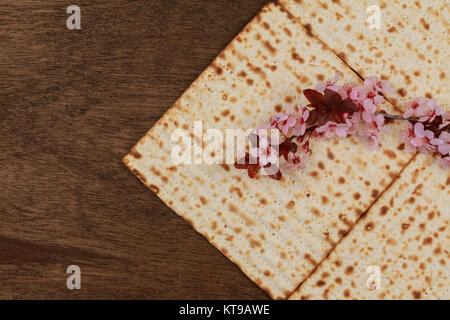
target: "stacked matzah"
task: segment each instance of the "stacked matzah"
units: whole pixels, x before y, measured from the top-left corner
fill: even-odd
[[[215,128],[223,131],[227,128],[257,128],[275,112],[298,103],[305,105],[306,101],[301,93],[303,89],[310,88],[318,81],[333,77],[336,72],[341,72],[344,82],[360,82],[359,77],[279,5],[271,3],[265,7],[200,76],[124,159],[127,166],[169,206],[236,264],[256,283],[274,298],[287,298],[350,229],[360,217],[390,184],[412,156],[401,152],[398,139],[393,133],[384,135],[382,148],[376,152],[369,153],[364,145],[352,139],[312,142],[314,152],[305,169],[293,175],[286,175],[280,182],[267,178],[251,179],[244,172],[227,165],[171,165],[171,132],[180,128],[190,131],[198,144],[199,138],[193,135],[194,120],[203,120],[203,128]],[[382,106],[387,111],[394,109],[388,102]],[[393,125],[392,133],[398,130],[398,125]]]

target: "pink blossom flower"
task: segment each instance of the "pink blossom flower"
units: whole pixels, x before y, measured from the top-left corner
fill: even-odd
[[[276,113],[275,115],[270,118],[268,122],[261,127],[263,129],[273,129],[277,128],[280,123],[280,122],[285,121],[289,118],[289,113]]]
[[[401,141],[405,143],[407,153],[408,152],[416,152],[417,150],[416,148],[411,145],[410,141],[414,136],[414,127],[412,123],[408,122],[406,124],[407,128],[401,133]]]
[[[384,103],[385,101],[384,97],[380,95],[376,95],[373,100],[374,104],[377,105]]]
[[[288,154],[288,160],[280,165],[280,169],[283,173],[287,173],[292,172],[296,170],[304,168],[308,158],[309,154],[293,153],[292,152]]]
[[[339,71],[335,76],[333,80],[323,83],[318,83],[315,88],[315,90],[323,94],[326,88],[334,91],[341,95],[342,100],[343,99],[347,99],[348,97],[348,85],[340,86],[341,85],[336,85],[336,82],[340,79],[341,75]]]
[[[408,103],[407,107],[406,105],[406,110],[403,117],[408,118],[414,116],[420,116],[424,115],[425,110],[424,107],[427,103],[427,99],[420,97],[419,97]]]
[[[256,148],[251,148],[250,151],[250,155],[253,157],[258,159],[258,163],[262,166],[264,166],[268,164],[275,164],[278,162],[279,156],[278,158],[278,153],[272,148],[268,141],[267,137],[260,137],[259,140],[259,146]]]
[[[445,112],[444,108],[440,106],[435,105],[425,110],[425,111],[424,117],[423,115],[419,120],[419,121],[424,122],[433,122],[437,115],[438,116],[442,116]]]
[[[347,120],[346,123],[337,123],[332,121],[328,121],[326,124],[319,127],[315,129],[315,131],[320,134],[324,134],[322,135],[327,138],[341,137],[346,137],[348,133],[348,130],[351,128],[352,124],[350,120]]]
[[[438,152],[443,155],[450,155],[450,133],[443,131],[438,138],[435,138],[430,141],[430,144],[433,145],[437,146]]]
[[[269,121],[261,128],[265,129],[274,128],[278,128],[282,133],[286,135],[290,128],[294,126],[296,122],[296,118],[291,115],[291,110],[287,110],[289,111],[285,113],[278,113],[271,117]]]
[[[450,121],[446,120],[445,115],[443,115],[443,123],[438,127],[439,129],[440,130],[444,128],[449,125],[450,125]]]
[[[307,128],[306,123],[310,113],[308,109],[303,107],[299,107],[299,112],[295,116],[296,123],[295,124],[292,128],[292,134],[298,136],[302,136],[304,135]]]
[[[375,77],[368,77],[364,82],[363,86],[354,86],[350,88],[349,98],[360,107],[362,111],[365,110],[366,112],[373,113],[376,111],[376,107],[385,101],[384,97],[379,94],[379,92],[385,93],[389,93],[392,89],[387,81],[379,79]],[[367,119],[368,115],[365,116]]]
[[[306,121],[308,118],[310,113],[308,109],[304,107],[298,107],[300,112],[294,113],[291,109],[284,113],[278,113],[269,120],[262,128],[267,129],[272,128],[270,129],[278,128],[284,135],[288,135],[291,129],[292,135],[300,136],[304,135],[307,128],[306,125]]]
[[[370,113],[374,113],[376,110],[376,105],[375,105],[373,100],[368,98],[365,98],[362,104],[364,108],[365,111]]]
[[[290,114],[283,115],[283,118],[278,119],[278,127],[285,136],[288,132],[290,128],[294,127],[297,121],[296,120],[295,116],[294,116]]]
[[[376,111],[376,106],[373,101],[372,99],[366,98],[362,103],[364,110],[362,114],[362,117],[365,122],[370,123],[374,122],[375,115],[374,115]]]
[[[360,137],[365,139],[369,144],[369,148],[375,149],[379,146],[379,142],[381,138],[381,133],[388,131],[384,125],[385,120],[383,115],[379,114],[378,115],[363,113],[362,115],[364,122],[361,121],[356,123],[356,132],[355,130],[356,135]]]
[[[440,106],[438,106],[436,100],[419,97],[408,103],[406,111],[403,116],[407,118],[410,117],[419,117],[419,122],[432,122],[438,116],[442,116],[446,115],[444,108]]]
[[[371,91],[375,90],[384,94],[389,94],[393,92],[393,90],[389,82],[385,80],[381,80],[376,77],[368,77],[364,82],[364,87]]]
[[[352,88],[350,93],[349,98],[354,102],[360,102],[366,99],[367,95],[367,92],[365,88],[361,86],[357,86]]]
[[[440,163],[443,168],[446,169],[450,168],[450,156],[446,156],[448,157],[441,158]]]
[[[371,112],[364,111],[362,114],[362,119],[367,123],[372,123],[374,120],[374,113],[369,113]]]
[[[339,72],[335,74],[334,80],[323,83],[321,82],[316,85],[315,90],[320,92],[323,93],[324,93],[325,89],[334,86],[336,82],[340,79],[341,75],[341,73]]]
[[[414,124],[414,126],[410,123],[408,123],[407,133],[406,131],[402,136],[403,142],[408,145],[407,151],[416,151],[418,150],[423,153],[427,154],[436,150],[436,147],[429,143],[435,138],[433,132],[429,130],[425,130],[422,122],[418,122]],[[438,140],[434,142],[439,143]]]
[[[373,149],[377,149],[379,147],[379,143],[381,139],[381,136],[379,132],[378,131],[374,131],[372,132],[366,136],[368,141],[369,147],[369,148]]]
[[[374,123],[375,129],[379,130],[377,131],[382,131],[382,128],[384,124],[385,120],[384,116],[381,114],[379,114],[375,116]]]
[[[280,171],[281,169],[282,173],[286,173],[294,171],[299,169],[304,168],[305,164],[306,164],[307,160],[311,153],[309,149],[309,142],[306,142],[300,147],[296,153],[290,152],[288,155],[287,161],[282,163],[280,166]]]

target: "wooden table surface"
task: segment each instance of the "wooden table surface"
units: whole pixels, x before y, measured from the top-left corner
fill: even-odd
[[[245,25],[263,6],[268,0],[134,0],[83,1],[29,0],[4,0],[0,8],[0,260],[0,298],[71,299],[267,299],[267,295],[254,284],[233,264],[158,199],[122,164],[121,159]],[[81,9],[81,30],[68,30],[66,26],[66,7],[76,3]],[[81,290],[68,290],[66,286],[66,268],[73,263],[81,268]]]

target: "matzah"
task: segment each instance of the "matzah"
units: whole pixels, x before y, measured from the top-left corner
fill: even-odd
[[[240,267],[245,274],[274,298],[287,298],[347,232],[364,212],[391,182],[413,155],[402,153],[399,139],[393,134],[385,134],[380,151],[369,152],[364,144],[352,139],[325,141],[312,141],[313,153],[305,169],[293,175],[285,175],[280,182],[264,177],[250,180],[245,171],[236,169],[231,165],[171,165],[171,132],[182,127],[194,136],[193,125],[195,120],[203,120],[203,128],[215,128],[223,131],[228,128],[250,129],[260,126],[274,113],[299,103],[304,105],[308,103],[301,93],[303,89],[314,87],[315,83],[334,76],[335,72],[340,72],[344,82],[361,82],[358,76],[320,42],[315,39],[278,4],[270,3],[256,16],[137,144],[123,162],[154,192],[170,207],[187,221],[213,245]],[[393,107],[386,102],[382,107],[389,112]],[[195,143],[200,144],[198,137],[194,137]]]
[[[314,35],[328,46],[364,78],[374,74],[393,83],[394,93],[387,96],[398,108],[403,110],[408,101],[416,97],[431,97],[444,104],[449,101],[450,67],[450,12],[447,0],[434,0],[420,1],[398,0],[372,1],[360,0],[278,0],[282,5],[292,14]],[[379,26],[376,20],[377,10],[379,14]]]
[[[450,299],[450,206],[450,173],[439,166],[438,161],[427,155],[419,154],[406,168],[402,174],[352,230],[336,247],[330,255],[300,287],[289,299]],[[379,269],[379,283],[375,277]]]

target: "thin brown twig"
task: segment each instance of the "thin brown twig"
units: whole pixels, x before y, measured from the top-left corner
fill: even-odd
[[[402,120],[415,122],[419,121],[419,118],[417,117],[412,117],[406,118],[400,115],[394,115],[383,112],[377,112],[379,111],[375,112],[375,115],[382,115],[387,118],[395,120]]]

